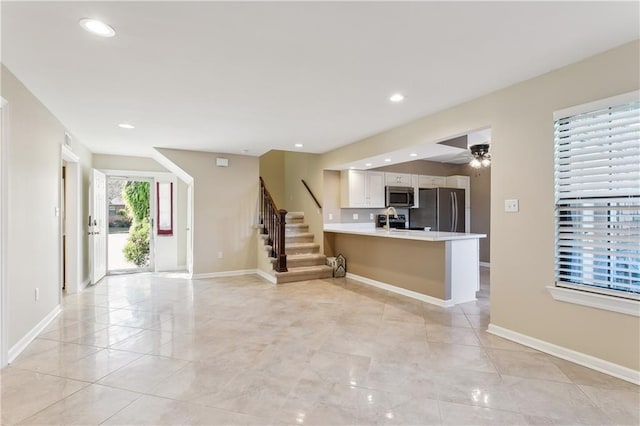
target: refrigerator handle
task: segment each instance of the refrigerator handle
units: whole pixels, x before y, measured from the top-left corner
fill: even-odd
[[[451,204],[450,213],[450,232],[455,232],[455,212],[454,193],[450,191],[450,206]]]
[[[454,221],[453,232],[457,232],[458,211],[457,193],[453,192],[452,195],[453,195],[454,205]]]
[[[458,228],[459,212],[459,206],[457,197],[457,193],[455,194],[456,210],[456,232],[458,232]]]

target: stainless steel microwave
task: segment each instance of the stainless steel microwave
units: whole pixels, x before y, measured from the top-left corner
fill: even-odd
[[[387,186],[386,188],[385,205],[388,207],[414,207],[414,187],[401,187]]]

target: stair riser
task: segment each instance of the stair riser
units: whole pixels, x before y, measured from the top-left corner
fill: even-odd
[[[317,279],[332,278],[332,270],[327,271],[311,272],[303,274],[297,274],[289,276],[283,276],[277,277],[277,284],[285,283],[301,281],[305,281]]]
[[[299,224],[289,224],[288,222],[285,226],[286,230],[286,233],[293,232],[291,233],[298,232],[308,232],[309,225]]]
[[[286,254],[288,255],[303,254],[314,254],[319,253],[319,247],[310,247],[296,248],[286,247]]]
[[[326,260],[321,258],[317,259],[313,258],[315,259],[287,259],[287,266],[290,268],[300,267],[324,265],[326,262]]]
[[[286,235],[285,238],[285,247],[287,243],[311,243],[315,240],[314,239],[313,235]]]
[[[291,218],[287,217],[285,220],[285,223],[288,224],[303,224],[304,222],[304,218]]]

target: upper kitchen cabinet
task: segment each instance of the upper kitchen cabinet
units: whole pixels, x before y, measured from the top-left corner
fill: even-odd
[[[385,177],[383,172],[377,172],[354,170],[341,171],[341,208],[383,208],[385,203]]]
[[[418,175],[418,188],[430,188],[447,187],[446,182],[447,178],[442,176],[438,176]]]
[[[399,173],[387,172],[384,173],[385,177],[385,186],[412,187],[412,174]]]

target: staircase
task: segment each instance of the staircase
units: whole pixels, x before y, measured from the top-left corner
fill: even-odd
[[[304,224],[304,212],[290,212],[286,214],[285,237],[285,245],[287,268],[287,272],[281,272],[271,271],[275,277],[278,284],[292,282],[326,278],[329,278],[333,276],[332,268],[326,265],[326,257],[319,253],[319,244],[314,242],[314,235],[308,231],[308,225]],[[271,247],[265,245],[267,256],[271,251]],[[271,262],[275,267],[276,259],[271,257]],[[260,236],[265,239],[264,235]]]

